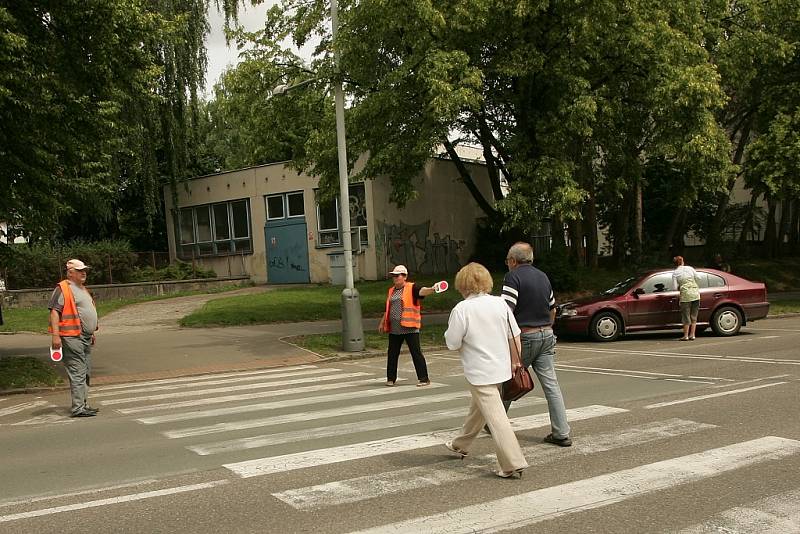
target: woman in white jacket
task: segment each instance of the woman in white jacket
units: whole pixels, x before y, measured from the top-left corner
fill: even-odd
[[[500,385],[511,378],[512,368],[522,367],[518,349],[512,357],[509,347],[510,341],[520,347],[520,330],[513,315],[503,299],[489,294],[493,284],[491,276],[487,269],[478,263],[470,263],[457,272],[454,285],[464,298],[451,312],[445,337],[447,346],[452,350],[459,350],[464,372],[472,397],[470,409],[460,435],[444,444],[449,450],[464,457],[482,428],[487,424],[495,443],[499,469],[495,472],[499,477],[508,478],[521,474],[528,466],[505,411],[500,394]]]

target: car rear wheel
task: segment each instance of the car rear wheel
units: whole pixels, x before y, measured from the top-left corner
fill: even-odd
[[[601,312],[594,316],[591,322],[589,335],[596,341],[613,341],[619,338],[622,332],[623,325],[620,317],[616,314],[612,312]]]
[[[732,336],[738,333],[742,325],[742,314],[738,309],[730,306],[723,306],[714,313],[711,324],[713,331],[720,336]]]

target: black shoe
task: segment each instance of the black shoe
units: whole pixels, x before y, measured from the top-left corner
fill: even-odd
[[[572,441],[570,437],[560,438],[555,438],[552,433],[546,436],[543,440],[544,442],[554,444],[563,447],[569,447],[572,445]]]
[[[92,417],[97,415],[97,412],[88,411],[84,409],[82,410],[71,414],[71,417],[75,418],[80,417]]]
[[[100,410],[99,408],[91,407],[87,405],[85,405],[83,409],[83,411],[89,412],[97,414]]]

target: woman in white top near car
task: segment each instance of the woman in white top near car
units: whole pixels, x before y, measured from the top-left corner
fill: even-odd
[[[673,289],[680,291],[680,303],[681,319],[683,327],[683,335],[680,339],[681,341],[694,340],[699,310],[700,298],[699,287],[697,281],[697,272],[691,267],[684,264],[684,258],[676,255],[673,259],[676,268],[673,272]]]
[[[493,285],[491,275],[485,267],[476,263],[470,263],[457,272],[454,285],[464,298],[451,312],[445,337],[447,346],[452,350],[459,350],[464,372],[471,394],[471,406],[460,435],[444,444],[449,450],[463,457],[467,455],[474,440],[486,423],[489,428],[495,443],[499,468],[495,473],[502,478],[519,477],[528,466],[505,411],[500,394],[500,385],[511,378],[512,368],[522,367],[522,363],[519,358],[520,330],[513,315],[503,299],[489,294]],[[518,349],[512,357],[509,342],[517,343]]]

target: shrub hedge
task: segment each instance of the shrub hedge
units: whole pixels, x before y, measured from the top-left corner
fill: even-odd
[[[106,240],[94,242],[77,240],[63,244],[21,244],[0,246],[0,275],[6,280],[6,289],[24,289],[52,287],[65,277],[65,262],[72,258],[79,258],[92,268],[88,281],[89,285],[161,280],[180,280],[190,278],[211,278],[216,276],[213,270],[192,269],[192,265],[181,262],[161,269],[154,269],[150,266],[144,267],[137,266],[138,256],[131,248],[130,242],[123,240]]]

